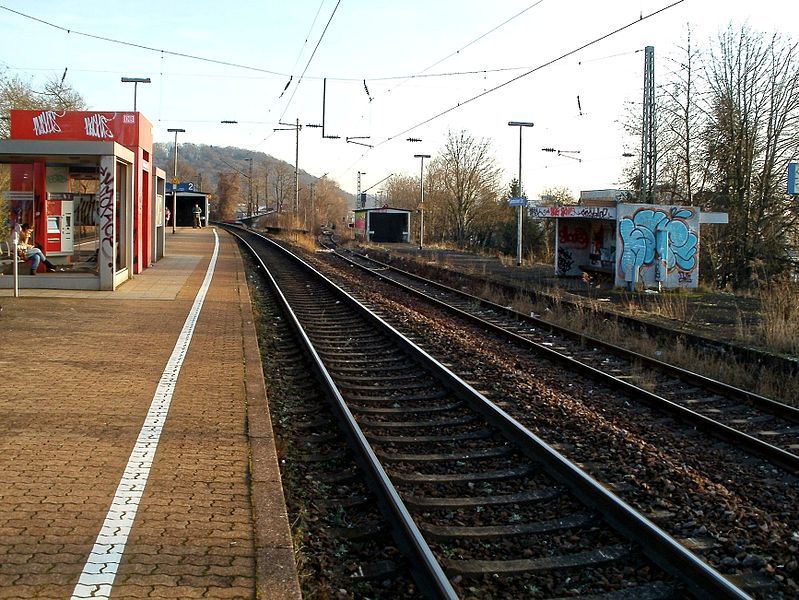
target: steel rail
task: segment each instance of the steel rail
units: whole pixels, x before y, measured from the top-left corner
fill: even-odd
[[[765,361],[769,361],[777,368],[789,375],[799,375],[799,359],[771,354],[755,348],[746,347],[698,335],[681,332],[679,334],[690,347],[709,348],[722,355],[732,355],[743,359],[751,363],[761,364]],[[614,319],[627,327],[645,332],[654,337],[661,337],[674,334],[673,330],[613,311],[607,311],[596,312],[605,317]],[[533,298],[549,301],[556,300],[544,292],[527,289],[504,282],[492,280],[492,284],[510,294],[523,293],[529,293]],[[557,302],[575,308],[582,307],[581,302],[558,297]],[[473,277],[459,272],[458,275],[468,278]],[[395,267],[390,267],[398,271],[408,273]],[[363,256],[356,252],[348,250],[354,254]]]
[[[279,244],[263,236],[252,233],[275,247],[325,284],[333,293],[346,302],[368,321],[404,347],[426,367],[430,373],[515,442],[525,454],[542,463],[548,472],[587,504],[595,509],[626,538],[639,545],[648,557],[699,597],[730,598],[750,598],[747,594],[611,492],[607,490],[598,482],[480,393],[416,344],[411,341],[326,276]],[[336,390],[335,395],[342,408],[342,413],[348,415],[348,423],[360,433],[358,426],[340,394]],[[335,384],[322,363],[318,365],[331,388],[335,388]],[[361,432],[357,439],[369,450],[368,455],[377,459]],[[378,463],[385,485],[391,486],[390,481]],[[404,505],[395,490],[392,496],[404,509]],[[304,343],[311,346],[310,340],[303,334]],[[302,329],[298,320],[296,326]]]
[[[527,338],[393,279],[382,272],[371,269],[336,252],[341,258],[378,278],[426,300],[447,311],[505,337],[521,345],[529,347],[551,359],[595,379],[606,383],[634,397],[638,397],[648,405],[662,410],[724,440],[740,444],[750,451],[794,473],[799,473],[799,456],[717,421],[635,385]],[[677,377],[684,377],[693,383],[724,394],[796,423],[799,422],[799,410],[759,395],[746,391],[591,337],[515,312],[510,309],[431,280],[395,268],[367,257],[358,257],[381,265],[381,267],[470,300],[519,320],[546,328],[550,331],[601,347],[625,357],[662,370]]]
[[[416,566],[411,571],[420,588],[428,597],[454,600],[458,597],[442,569],[364,435],[292,308],[265,263],[253,246],[231,228],[225,228],[243,243],[259,263],[266,277],[300,342],[310,359],[318,379],[331,400],[334,408],[346,429],[346,433],[352,444],[373,487],[390,513],[406,550],[409,560]],[[261,238],[270,243],[274,243],[265,238]]]

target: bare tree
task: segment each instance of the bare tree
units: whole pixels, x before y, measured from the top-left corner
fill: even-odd
[[[467,243],[475,221],[480,213],[479,209],[490,203],[495,207],[499,191],[500,171],[491,152],[490,140],[477,140],[464,131],[457,133],[449,132],[444,150],[431,168],[438,167],[441,171],[441,182],[447,194],[444,200],[452,229],[452,237],[456,243],[463,246]]]
[[[0,75],[0,116],[7,117],[0,120],[0,138],[9,138],[9,122],[7,118],[11,110],[44,110],[71,111],[84,109],[86,104],[82,96],[67,83],[64,78],[53,77],[45,81],[41,90],[37,90],[31,80],[24,80],[17,76],[9,78]]]
[[[703,166],[698,165],[702,160],[700,132],[704,125],[703,108],[700,102],[701,94],[698,90],[701,54],[693,42],[689,24],[683,46],[678,46],[679,56],[669,59],[673,67],[666,76],[666,83],[662,86],[659,101],[659,127],[658,144],[661,156],[659,166],[661,190],[670,193],[670,202],[692,205],[696,190],[702,190],[708,173],[706,160]]]
[[[317,223],[336,229],[343,228],[346,224],[349,209],[345,195],[334,180],[323,177],[317,181],[315,187],[315,199],[316,219]]]
[[[384,186],[388,202],[391,207],[417,210],[420,199],[420,192],[419,179],[411,176],[403,175],[396,175],[388,180]]]
[[[216,213],[213,218],[224,220],[234,219],[240,203],[243,201],[240,188],[240,180],[239,173],[235,172],[223,172],[219,174],[217,186],[217,192]]]
[[[294,189],[294,176],[293,171],[286,164],[277,164],[274,168],[269,177],[270,185],[275,201],[277,212],[282,213],[285,209],[287,203],[291,205],[293,203]]]

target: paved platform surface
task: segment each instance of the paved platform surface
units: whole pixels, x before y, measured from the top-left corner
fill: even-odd
[[[202,292],[215,249],[214,229],[182,229],[167,238],[167,257],[112,293],[22,289],[19,299],[0,289],[0,562],[0,598],[300,598],[298,584],[243,264],[233,238],[219,231],[218,257],[199,313],[195,300]]]

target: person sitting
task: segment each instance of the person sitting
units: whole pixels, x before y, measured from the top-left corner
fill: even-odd
[[[30,239],[34,229],[27,223],[23,223],[20,230],[20,236],[17,249],[18,254],[20,258],[31,263],[31,275],[35,275],[40,263],[44,262],[47,272],[53,272],[57,270],[55,266],[47,259],[41,249],[31,244]]]

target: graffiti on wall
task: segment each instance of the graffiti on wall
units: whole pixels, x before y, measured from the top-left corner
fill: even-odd
[[[37,136],[53,133],[60,133],[61,129],[58,123],[57,119],[64,116],[64,113],[59,114],[51,110],[49,111],[44,111],[33,118],[33,130]]]
[[[559,245],[577,248],[588,248],[589,242],[589,237],[588,233],[584,227],[579,225],[571,225],[565,222],[560,224],[558,233],[559,237]]]
[[[575,266],[575,262],[571,252],[568,248],[558,248],[557,265],[557,274],[562,276],[570,273]]]
[[[94,114],[84,118],[85,136],[101,139],[113,139],[115,136],[107,124],[112,120],[101,114]]]
[[[634,212],[619,219],[619,234],[622,250],[619,276],[630,279],[631,273],[636,272],[643,267],[652,269],[654,273],[654,281],[667,281],[670,275],[675,275],[674,284],[687,285],[695,282],[694,273],[698,266],[698,237],[694,230],[698,228],[698,214],[695,209],[687,207],[660,207],[658,208],[637,208]]]
[[[99,205],[100,233],[101,240],[100,249],[102,258],[108,261],[108,266],[113,269],[114,245],[114,188],[113,173],[105,167],[100,166]]]
[[[581,206],[576,206],[528,207],[528,215],[532,218],[581,218],[604,219],[614,219],[616,216],[616,207]]]

